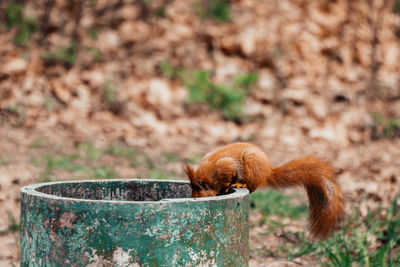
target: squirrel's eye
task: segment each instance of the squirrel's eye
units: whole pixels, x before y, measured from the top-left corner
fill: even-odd
[[[198,184],[203,190],[209,190],[209,188],[207,184],[208,183],[203,182],[205,181],[200,180],[199,179]]]

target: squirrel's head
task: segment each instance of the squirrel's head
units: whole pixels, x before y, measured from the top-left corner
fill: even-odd
[[[191,197],[194,198],[206,197],[217,196],[218,194],[218,190],[214,189],[211,184],[204,179],[202,179],[197,176],[195,171],[188,165],[186,165],[185,170],[186,173],[190,181],[191,188],[192,190]]]

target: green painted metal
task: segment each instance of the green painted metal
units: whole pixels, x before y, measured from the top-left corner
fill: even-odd
[[[190,198],[190,184],[183,181],[131,180],[99,180],[60,182],[30,185],[21,189],[21,266],[248,266],[249,210],[249,195],[247,189],[236,189],[231,194],[215,197],[194,199]]]

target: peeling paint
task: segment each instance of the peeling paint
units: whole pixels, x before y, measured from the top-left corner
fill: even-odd
[[[115,265],[115,266],[120,267],[127,266],[127,264],[130,260],[130,251],[129,249],[126,253],[121,247],[118,247],[115,251],[114,249],[113,257],[113,261]]]
[[[233,193],[225,196],[197,199],[190,199],[190,187],[188,183],[180,181],[133,180],[108,180],[61,182],[27,186],[21,190],[21,266],[248,266],[249,206],[248,190],[239,188]]]
[[[60,226],[61,228],[64,227],[71,229],[73,229],[74,228],[73,223],[75,221],[76,217],[73,212],[64,212],[60,217]]]

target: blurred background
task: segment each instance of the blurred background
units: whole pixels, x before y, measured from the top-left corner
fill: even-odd
[[[265,266],[290,261],[292,265],[365,266],[394,266],[400,263],[400,222],[398,194],[400,183],[400,0],[338,0],[332,1],[278,0],[188,0],[184,1],[166,0],[68,0],[9,1],[2,0],[0,6],[0,266],[19,265],[19,190],[24,185],[40,182],[87,178],[138,177],[160,179],[186,179],[182,167],[186,163],[196,166],[204,154],[219,146],[238,141],[252,142],[265,150],[274,165],[280,165],[302,155],[319,156],[329,161],[337,170],[338,180],[347,198],[347,218],[335,236],[326,241],[316,242],[309,239],[307,227],[307,200],[302,190],[262,191],[252,194],[250,249],[250,266]]]

